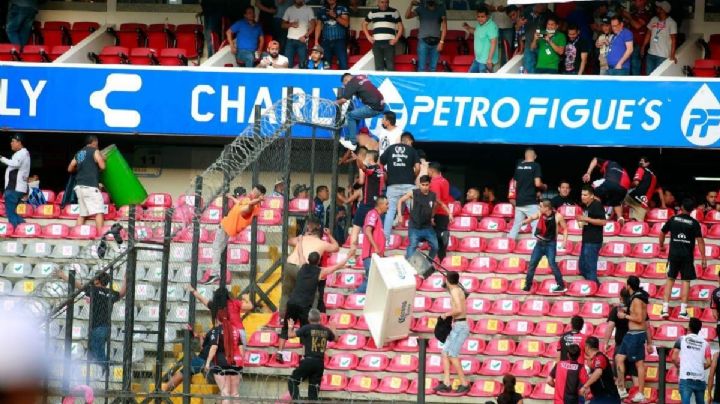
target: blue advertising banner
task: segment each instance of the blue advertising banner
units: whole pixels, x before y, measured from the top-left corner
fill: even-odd
[[[659,80],[645,78],[569,77],[498,75],[384,73],[371,75],[370,79],[382,92],[389,107],[398,114],[398,124],[423,141],[491,143],[720,148],[720,81],[704,81],[682,78]],[[7,130],[96,132],[207,136],[236,136],[252,123],[252,111],[255,104],[266,108],[284,97],[289,86],[304,94],[335,100],[335,89],[341,85],[339,71],[312,72],[295,70],[283,71],[187,68],[147,68],[130,66],[62,65],[0,63],[0,128]],[[366,121],[372,130],[378,127],[379,119]],[[293,133],[306,136],[309,131]]]

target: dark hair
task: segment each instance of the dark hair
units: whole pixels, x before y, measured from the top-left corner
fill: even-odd
[[[306,218],[305,229],[305,234],[315,235],[322,238],[323,227],[322,229],[322,221],[313,214],[311,214]]]
[[[629,303],[630,293],[628,292],[626,288],[622,288],[620,292],[620,297],[622,300],[624,305],[626,305]]]
[[[567,29],[568,31],[573,30],[578,31],[580,30],[578,25],[574,23],[569,23]]]
[[[375,205],[377,206],[381,201],[386,200],[387,200],[386,196],[382,195],[378,196],[377,196],[375,200]]]
[[[487,6],[486,6],[483,4],[482,4],[477,7],[476,12],[478,14],[484,14],[488,15],[489,13]]]
[[[640,290],[640,280],[638,276],[633,275],[628,277],[627,281],[627,285],[631,287],[633,291],[637,291]]]
[[[396,116],[395,112],[391,111],[385,111],[384,114],[385,121],[386,120],[390,122],[390,124],[395,125],[396,123]]]
[[[580,347],[576,344],[572,344],[566,347],[566,352],[567,352],[570,359],[574,361],[577,361],[579,357],[580,353]]]
[[[419,159],[426,159],[427,157],[427,155],[425,151],[421,149],[417,149],[416,152],[417,155]]]
[[[375,150],[367,150],[367,156],[371,156],[374,162],[378,162],[379,156],[379,151]]]
[[[401,140],[404,138],[409,138],[412,143],[416,142],[415,141],[414,135],[410,132],[408,131],[406,131],[401,134]]]
[[[692,212],[695,208],[695,201],[689,198],[684,198],[681,204],[683,210],[687,212]]]
[[[339,186],[337,188],[337,193],[343,193],[347,190],[343,187]]]
[[[591,185],[587,185],[582,188],[582,191],[586,191],[587,192],[591,195],[595,195],[595,192]]]
[[[549,14],[546,19],[546,23],[550,21],[552,21],[556,23],[557,25],[559,22],[559,18],[556,16],[552,14]]]
[[[85,138],[85,144],[88,145],[96,141],[98,141],[98,137],[95,135],[87,135]]]
[[[517,11],[519,10],[517,6],[515,5],[509,5],[509,6],[505,8],[505,13],[509,15],[512,12]]]
[[[237,186],[239,187],[234,188],[233,193],[234,196],[241,196],[246,194],[247,192],[245,188],[241,186]]]
[[[593,336],[589,336],[586,340],[585,345],[586,349],[589,348],[597,350],[599,349],[599,340],[597,337]]]
[[[459,273],[454,271],[447,271],[446,274],[446,279],[447,283],[453,285],[457,285],[459,282]]]
[[[615,15],[614,15],[610,18],[611,22],[612,20],[616,20],[619,23],[624,23],[624,22],[621,16],[617,14]]]
[[[323,191],[329,191],[329,189],[328,187],[324,185],[321,185],[316,187],[316,195]]]
[[[318,265],[320,261],[320,256],[317,252],[313,251],[308,256],[308,263],[311,265]]]
[[[254,184],[253,187],[254,188],[261,192],[263,195],[266,193],[266,189],[263,185],[258,183],[259,184]]]
[[[342,83],[347,76],[353,77],[352,76],[352,74],[348,72],[346,73],[344,73],[341,77],[341,81]]]
[[[561,179],[558,184],[558,188],[560,186],[562,186],[562,184],[568,184],[569,187],[571,185],[569,181],[565,179]]]
[[[428,175],[423,175],[419,177],[419,183],[429,183],[431,179],[430,178]]]
[[[701,320],[695,317],[691,317],[689,321],[688,326],[689,331],[693,334],[699,334],[702,328],[702,324]]]
[[[652,162],[651,161],[647,156],[644,155],[640,157],[639,160],[643,160],[648,163]]]
[[[548,207],[552,208],[552,203],[550,199],[545,198],[540,201],[540,205],[545,206],[543,207]]]
[[[211,300],[208,305],[211,312],[211,319],[214,326],[217,320],[217,316],[219,311],[227,307],[227,303],[230,298],[230,293],[226,287],[220,287],[213,292],[213,296]]]
[[[100,272],[98,273],[97,273],[95,278],[99,281],[102,286],[105,287],[110,283],[111,277],[107,272]]]
[[[584,319],[581,317],[576,315],[571,318],[571,325],[573,330],[577,331],[581,331],[584,325]]]
[[[501,393],[497,398],[498,404],[510,404],[514,402],[513,398],[515,393],[516,378],[511,374],[505,374],[502,379],[503,389]]]
[[[443,171],[443,167],[440,163],[436,162],[431,162],[428,164],[428,168],[431,169],[435,170],[442,173]]]
[[[255,11],[255,10],[254,6],[249,5],[248,7],[247,5],[243,11],[243,13],[245,13],[249,10],[247,9],[252,9],[254,13]]]

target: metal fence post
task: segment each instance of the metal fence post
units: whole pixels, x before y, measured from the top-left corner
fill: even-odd
[[[132,354],[134,331],[135,303],[135,283],[137,252],[135,248],[135,238],[136,206],[131,204],[129,208],[128,231],[128,250],[126,272],[125,322],[125,326],[124,340],[122,386],[122,392],[131,392],[132,374]]]
[[[190,284],[192,288],[197,288],[197,277],[199,253],[200,235],[200,216],[202,213],[202,192],[203,180],[202,176],[196,176],[195,181],[194,210],[194,214],[192,218],[192,236],[191,259]],[[191,365],[191,345],[192,331],[183,332],[183,369],[190,369]],[[190,395],[191,389],[191,377],[190,372],[183,372],[183,404],[191,404],[191,399]],[[188,313],[188,323],[194,330],[196,313],[196,300],[193,294],[189,294]],[[209,204],[213,201],[205,201]]]
[[[658,381],[658,399],[657,404],[665,404],[666,400],[665,394],[666,382],[666,369],[667,355],[667,351],[665,347],[657,347],[659,358]]]
[[[257,268],[258,254],[257,237],[258,229],[257,218],[253,217],[251,225],[250,267],[249,280],[249,297],[254,306],[256,299],[256,292],[259,288],[257,281]],[[261,136],[261,121],[262,117],[260,105],[255,105],[254,110],[254,126],[253,130],[254,136]],[[252,163],[252,185],[259,184],[259,163],[257,159]],[[288,194],[288,189],[286,189],[284,193]]]
[[[286,131],[284,139],[284,150],[283,173],[285,185],[285,193],[282,216],[282,233],[281,256],[282,273],[284,277],[288,255],[288,243],[289,237],[288,233],[289,225],[289,204],[288,191],[290,188],[290,165],[292,146],[291,142],[292,132],[292,125],[290,125]],[[286,100],[286,119],[290,120],[293,113],[293,87],[288,87],[288,96]]]
[[[426,364],[427,338],[419,338],[419,355],[418,374],[417,387],[417,404],[425,404],[425,390]]]
[[[155,378],[154,376],[155,386],[155,392],[161,392],[163,361],[164,357],[165,333],[167,305],[167,287],[169,275],[169,266],[170,252],[172,237],[172,221],[173,209],[171,208],[166,210],[165,214],[164,233],[162,252],[162,260],[159,309],[158,329],[156,345]],[[161,402],[156,397],[156,403]]]
[[[332,131],[333,144],[331,165],[332,175],[331,183],[328,227],[332,235],[334,233],[336,221],[338,176],[338,167],[337,163],[339,158],[339,142],[340,130],[337,128]],[[336,113],[335,122],[339,122],[340,118],[340,108],[336,108]],[[342,95],[342,90],[338,88],[337,93]]]
[[[72,336],[74,316],[74,299],[73,299],[75,287],[76,273],[75,269],[70,269],[67,282],[68,288],[68,304],[66,307],[65,332],[64,341],[64,352],[65,360],[63,368],[63,380],[62,387],[64,391],[69,390],[70,381],[69,377],[71,370],[72,342]]]
[[[220,287],[226,287],[227,283],[227,246],[229,242],[229,238],[227,243],[222,247],[222,251],[220,253],[220,260],[219,264],[220,268]],[[229,192],[229,186],[230,180],[227,171],[223,170],[222,197],[222,217],[224,217],[228,214],[229,208],[229,203],[227,195]],[[229,155],[229,148],[227,144],[224,148],[223,155]],[[218,231],[224,231],[221,227]]]

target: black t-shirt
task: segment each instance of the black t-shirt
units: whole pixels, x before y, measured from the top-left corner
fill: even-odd
[[[387,173],[387,185],[410,184],[415,184],[415,173],[414,169],[415,165],[421,163],[415,150],[410,146],[402,144],[396,144],[388,147],[381,157],[380,162],[384,166]]]
[[[603,242],[603,226],[594,225],[586,222],[582,229],[582,243],[591,243],[598,244]],[[595,200],[586,208],[586,215],[592,219],[605,219],[605,212],[602,205],[599,201]]]
[[[505,396],[501,394],[497,399],[498,404],[516,404],[523,399],[522,395],[516,392],[512,392],[510,399]]]
[[[542,215],[538,221],[535,233],[536,238],[545,241],[555,241],[557,238],[557,224],[554,211],[549,215]]]
[[[582,59],[581,57],[582,53],[589,53],[590,49],[590,43],[584,38],[578,36],[573,42],[568,39],[565,48],[565,58],[573,57],[572,58],[573,65],[571,70],[567,70],[567,63],[562,67],[567,71],[577,72],[579,71]],[[571,48],[574,48],[574,54],[573,52]],[[570,62],[570,59],[565,61]]]
[[[594,373],[599,368],[602,372],[601,377],[589,386],[594,398],[614,398],[619,400],[619,394],[614,379],[613,368],[607,356],[601,352],[597,352],[593,358],[589,361],[590,374]]]
[[[296,333],[304,347],[305,355],[306,358],[312,358],[323,359],[327,346],[328,341],[335,341],[335,336],[332,331],[328,328],[319,324],[309,324],[303,326],[295,332]]]
[[[345,85],[342,94],[343,98],[350,100],[353,96],[357,96],[362,102],[364,104],[377,111],[383,111],[384,107],[384,97],[376,87],[372,83],[366,75],[356,75]]]
[[[599,165],[601,174],[604,176],[605,180],[619,184],[625,188],[627,188],[629,184],[629,178],[626,172],[622,166],[615,161],[598,158],[597,161]]]
[[[229,366],[226,356],[225,351],[224,334],[222,325],[212,328],[208,333],[209,337],[206,337],[208,341],[208,353],[209,351],[209,347],[214,346],[218,346],[215,357],[213,361],[216,365],[221,367],[225,367]],[[207,359],[207,356],[204,357]]]
[[[664,224],[661,230],[664,233],[670,232],[670,245],[668,258],[671,260],[684,259],[690,259],[694,256],[695,242],[696,238],[702,237],[701,229],[699,222],[687,214],[683,213],[671,218]]]
[[[203,339],[202,345],[199,353],[198,356],[203,359],[207,359],[211,345],[212,330],[208,331]]]
[[[287,302],[301,306],[311,306],[313,302],[318,285],[319,280],[319,276],[321,269],[316,265],[304,264],[298,272],[295,286]]]
[[[378,196],[382,196],[385,185],[385,177],[383,168],[379,165],[372,165],[366,167],[364,171],[365,176],[365,180],[363,187],[362,204],[367,205],[374,205]]]
[[[98,149],[88,146],[86,146],[77,153],[74,158],[75,158],[77,164],[77,168],[75,176],[76,180],[76,185],[80,185],[84,186],[97,188],[99,185],[99,167],[94,158],[94,154]]]
[[[585,359],[584,355],[584,351],[585,341],[587,337],[581,333],[572,330],[561,335],[559,342],[558,350],[560,353],[560,360],[565,361],[570,359],[568,354],[567,349],[570,345],[576,345],[580,348],[580,352],[579,361],[583,363]]]
[[[629,329],[629,323],[627,319],[621,319],[618,317],[618,313],[620,306],[615,305],[611,310],[607,319],[608,322],[612,321],[615,325],[615,334],[614,338],[616,347],[620,346],[622,342],[624,337],[627,333]]]
[[[436,203],[436,194],[430,190],[427,195],[423,194],[418,188],[413,191],[413,199],[412,208],[410,214],[410,226],[415,229],[424,229],[432,227],[432,216],[433,208]]]
[[[85,294],[89,296],[91,309],[90,318],[91,327],[106,326],[110,325],[110,320],[112,312],[112,308],[114,303],[120,300],[120,294],[117,292],[108,288],[91,285],[84,290]]]
[[[551,204],[554,209],[558,209],[561,206],[572,206],[576,205],[575,201],[569,196],[565,197],[558,195],[557,195],[551,199]]]
[[[517,164],[513,178],[516,182],[516,206],[524,206],[536,204],[537,200],[535,182],[535,178],[542,178],[541,166],[535,162],[529,162],[520,160]]]

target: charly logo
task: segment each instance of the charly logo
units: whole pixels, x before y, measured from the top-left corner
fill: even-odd
[[[107,76],[105,86],[100,90],[93,92],[89,98],[89,104],[94,108],[101,111],[103,114],[105,123],[108,127],[117,128],[134,128],[140,125],[141,119],[141,115],[137,110],[127,109],[115,109],[108,106],[107,100],[111,93],[118,92],[136,92],[140,90],[142,86],[142,79],[139,75],[133,74],[113,73]]]
[[[385,78],[384,80],[378,88],[383,95],[384,100],[388,108],[392,111],[396,113],[396,126],[403,128],[408,124],[408,111],[405,102],[395,86],[391,81],[390,78]],[[381,123],[382,119],[382,115],[368,119],[365,122],[367,127],[374,132],[382,128]]]
[[[720,138],[720,103],[717,98],[707,84],[703,84],[690,101],[686,107],[681,118],[681,128],[682,132],[689,142],[698,146],[709,146],[715,144]]]

